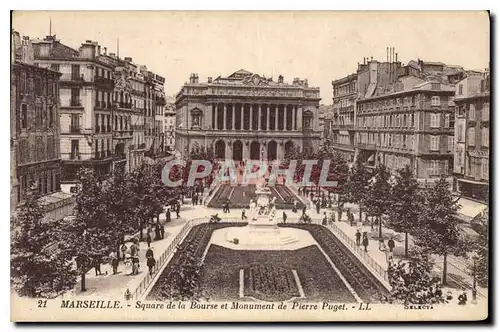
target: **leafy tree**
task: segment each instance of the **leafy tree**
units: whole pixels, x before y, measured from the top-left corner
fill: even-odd
[[[158,214],[156,214],[158,207],[158,197],[154,187],[154,176],[149,165],[142,165],[130,173],[130,189],[132,192],[134,198],[131,203],[137,223],[136,226],[139,232],[139,240],[143,241],[143,228]]]
[[[422,206],[421,197],[418,183],[414,176],[412,171],[409,165],[406,165],[405,167],[397,171],[394,184],[392,188],[392,202],[390,208],[387,212],[388,216],[387,222],[389,227],[393,229],[397,232],[401,232],[405,233],[405,257],[408,257],[408,236],[411,232],[419,216]]]
[[[104,205],[107,206],[109,218],[108,220],[110,226],[113,230],[112,236],[116,246],[117,255],[119,258],[119,248],[126,234],[133,234],[136,228],[134,227],[135,221],[135,217],[132,202],[134,198],[132,192],[129,187],[130,186],[128,174],[117,168],[113,173],[113,175],[106,183],[103,187],[103,193],[102,191]]]
[[[422,210],[418,219],[417,225],[414,229],[416,244],[424,248],[428,249],[433,253],[443,257],[443,270],[442,283],[446,285],[447,267],[447,256],[451,254],[459,256],[464,256],[467,248],[466,243],[458,228],[458,224],[457,211],[459,207],[458,201],[452,195],[449,189],[449,185],[444,174],[430,189],[425,191]]]
[[[116,240],[115,230],[110,221],[113,218],[106,203],[103,191],[93,170],[82,168],[78,174],[81,186],[81,189],[76,197],[75,218],[71,219],[64,223],[64,234],[66,238],[63,244],[66,250],[74,256],[76,261],[78,271],[81,277],[81,290],[85,292],[85,275],[93,266],[94,262],[100,262],[115,248]]]
[[[432,263],[430,260],[429,253],[424,250],[417,250],[415,249],[409,252],[409,260],[406,262],[401,261],[389,265],[388,270],[388,277],[391,288],[391,296],[395,301],[406,304],[432,304],[444,302],[443,293],[439,286],[439,278],[432,277]]]
[[[470,272],[473,277],[475,276],[476,282],[482,287],[488,287],[488,267],[489,235],[488,219],[485,217],[481,217],[477,225],[476,230],[479,236],[472,242],[470,246],[472,250],[471,257],[472,255],[472,261],[468,264],[468,268]]]
[[[333,158],[334,162],[333,167],[333,173],[337,182],[337,187],[338,199],[337,203],[339,209],[342,208],[349,194],[348,190],[349,190],[348,186],[349,174],[349,167],[347,161],[343,158],[341,154],[335,153]]]
[[[346,199],[347,202],[358,204],[359,208],[359,217],[362,221],[362,211],[364,207],[364,203],[367,197],[367,190],[369,185],[370,173],[367,169],[362,163],[361,158],[357,158],[355,163],[351,171],[347,184],[347,191],[349,195]]]
[[[382,239],[382,217],[384,216],[391,206],[391,194],[390,173],[387,169],[384,164],[381,164],[376,168],[374,177],[369,181],[371,182],[368,189],[367,195],[365,199],[365,204],[369,214],[375,216],[378,222],[379,228],[379,239]]]
[[[54,298],[68,290],[73,288],[76,279],[76,275],[71,262],[71,256],[58,245],[57,234],[61,232],[59,222],[47,222],[43,220],[44,210],[39,201],[39,196],[37,191],[30,189],[24,202],[15,213],[11,227],[11,284],[20,296]]]

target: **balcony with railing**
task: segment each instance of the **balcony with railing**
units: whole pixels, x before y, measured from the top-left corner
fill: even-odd
[[[132,138],[133,136],[133,131],[130,129],[122,129],[120,130],[114,130],[113,133],[113,138],[124,138],[122,139],[128,138]]]
[[[60,81],[66,83],[78,84],[82,84],[85,80],[84,75],[79,73],[73,72],[75,73],[63,73],[60,78]]]
[[[114,86],[114,80],[110,79],[100,76],[95,76],[94,78],[94,82],[107,88],[112,89]]]
[[[63,108],[67,107],[65,108],[73,107],[77,108],[81,108],[83,107],[81,99],[73,98],[74,99],[70,99],[68,104],[62,104],[61,107]]]
[[[80,133],[81,131],[81,127],[78,125],[70,125],[70,127],[69,132],[72,133]]]

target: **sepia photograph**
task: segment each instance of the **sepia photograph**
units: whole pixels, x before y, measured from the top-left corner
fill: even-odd
[[[482,11],[11,11],[10,98],[10,282],[11,322],[372,322],[483,321],[489,318],[490,244],[490,12]]]

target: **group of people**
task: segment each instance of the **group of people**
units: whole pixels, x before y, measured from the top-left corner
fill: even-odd
[[[356,240],[356,245],[358,246],[362,245],[364,248],[365,252],[369,251],[367,249],[367,248],[369,244],[369,240],[367,232],[363,232],[361,235],[360,229],[357,229],[355,236]]]
[[[222,205],[222,209],[223,213],[230,213],[230,211],[229,200],[225,200],[227,201],[224,201]]]

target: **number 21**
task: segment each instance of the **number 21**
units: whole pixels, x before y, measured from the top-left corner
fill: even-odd
[[[46,308],[47,300],[38,300],[38,307],[41,308]]]

